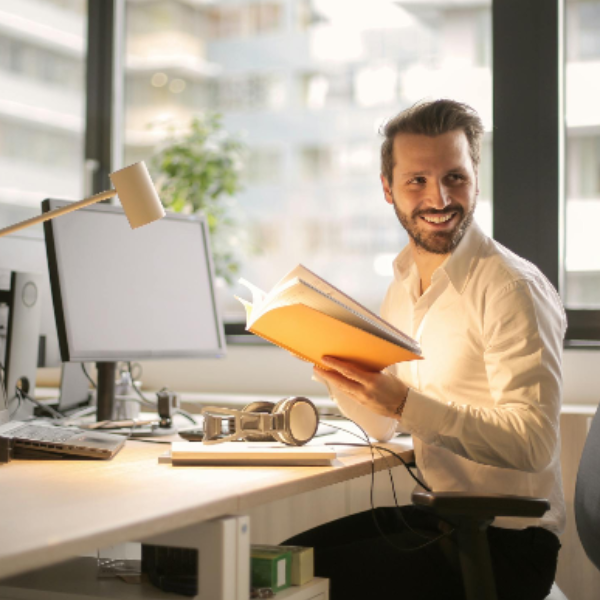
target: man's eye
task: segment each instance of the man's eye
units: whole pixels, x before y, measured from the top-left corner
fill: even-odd
[[[423,177],[416,177],[411,179],[407,182],[410,184],[414,184],[421,185],[425,183],[425,178]]]
[[[466,180],[466,178],[462,175],[458,173],[448,174],[448,179],[452,182],[462,182]]]

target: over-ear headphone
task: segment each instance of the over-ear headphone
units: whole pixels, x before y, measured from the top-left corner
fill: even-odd
[[[242,439],[248,441],[278,441],[288,445],[303,445],[312,439],[317,431],[319,420],[318,411],[312,402],[306,397],[287,397],[276,403],[264,401],[252,402],[241,410],[218,407],[206,407],[201,410],[204,416],[204,443],[209,444]],[[227,434],[223,427],[227,423]]]

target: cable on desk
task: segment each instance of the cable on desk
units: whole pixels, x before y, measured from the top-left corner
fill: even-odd
[[[1,361],[0,364],[0,374],[2,391],[6,405],[8,406],[9,401],[8,400],[6,376],[6,370],[4,365]]]
[[[390,482],[394,499],[395,505],[399,508],[395,486],[392,473],[391,472],[391,468],[387,460],[383,454],[379,451],[380,456],[384,459],[388,472],[390,478]],[[353,432],[347,430],[341,427],[332,424],[328,424],[332,427],[338,430],[343,432],[348,433],[362,440],[364,438],[359,435]],[[353,422],[361,431],[364,437],[368,444],[372,446],[367,434],[362,427],[355,422]],[[341,418],[339,417],[346,418],[339,415],[324,413],[319,413],[323,416]],[[332,445],[334,444],[326,444],[324,445]],[[356,446],[360,446],[357,443]],[[362,446],[367,447],[363,444]]]
[[[21,406],[22,400],[21,402],[21,397],[17,394],[16,394],[6,403],[7,407],[9,407],[16,399],[17,401],[17,405],[15,409],[10,413],[9,419],[12,419],[16,413],[17,413]]]
[[[400,517],[407,529],[419,537],[430,539],[428,536],[425,536],[414,530],[404,517],[402,510],[398,503],[396,491],[392,473],[389,463],[381,451],[383,447],[372,445],[365,431],[357,423],[353,422],[363,433],[368,444],[351,444],[353,443],[343,444],[341,443],[337,445],[343,445],[361,447],[367,447],[367,445],[378,450],[380,455],[384,459],[390,480],[393,494],[395,507],[398,509]],[[374,462],[372,459],[371,470],[371,480],[370,496],[372,515],[376,525],[381,534],[385,536],[376,520],[376,514],[374,511]],[[362,439],[359,435],[336,425],[330,424],[330,426],[355,436]],[[326,445],[336,445],[335,443],[325,444]],[[324,414],[324,416],[333,416],[329,415]],[[371,452],[372,456],[373,459],[373,452]]]
[[[6,370],[4,364],[0,361],[0,387],[2,388],[2,392],[6,408],[10,410],[10,405],[17,399],[17,405],[15,409],[9,414],[9,419],[12,419],[20,409],[22,402],[22,400],[19,394],[15,394],[12,398],[8,399],[6,376]]]
[[[336,443],[334,442],[325,444],[331,446],[335,445],[361,447],[369,447],[371,451],[371,479],[370,500],[372,517],[376,528],[385,541],[393,548],[397,551],[406,553],[418,551],[436,543],[442,539],[451,536],[455,530],[454,526],[451,530],[433,538],[420,533],[411,527],[402,514],[402,508],[398,504],[394,486],[392,479],[392,488],[394,492],[394,500],[401,519],[409,531],[419,536],[428,540],[428,541],[414,548],[403,548],[394,543],[381,527],[377,519],[374,501],[375,468],[374,451],[375,449],[381,452],[383,450],[392,454],[401,461],[412,477],[422,487],[428,491],[432,490],[425,485],[414,475],[406,462],[396,453],[382,446],[372,444],[363,428],[357,423],[352,421],[363,433],[366,444],[350,443]],[[358,437],[362,439],[360,435],[343,428],[330,423],[329,425],[337,429]],[[326,416],[339,418],[340,415],[322,413],[322,416]],[[391,469],[386,459],[387,468],[391,479],[392,477]]]
[[[126,362],[129,374],[131,378],[131,383],[134,390],[141,400],[143,404],[156,408],[157,404],[146,398],[139,388],[135,382],[133,375],[132,366],[132,362]]]
[[[131,385],[138,396],[140,400],[140,404],[156,409],[158,403],[150,400],[144,395],[135,382],[135,375],[134,375],[132,363],[128,361],[126,364],[131,380]],[[194,418],[192,414],[180,408],[174,410],[174,414],[179,414],[190,421],[193,425],[199,425],[198,421]],[[137,375],[141,375],[141,364],[136,363],[140,371]],[[164,391],[168,388],[163,387],[160,391]]]
[[[41,410],[46,412],[54,419],[63,419],[64,415],[54,409],[50,406],[46,405],[38,400],[34,398],[25,392],[17,386],[15,389],[16,395],[20,400],[27,399],[35,405]]]
[[[82,362],[81,365],[82,370],[84,374],[89,381],[93,388],[94,389],[98,388],[96,383],[89,374],[86,367],[85,363]]]
[[[180,408],[174,410],[174,413],[182,416],[186,418],[195,425],[199,425],[198,421],[194,418],[192,414]]]

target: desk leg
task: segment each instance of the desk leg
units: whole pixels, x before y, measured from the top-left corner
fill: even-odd
[[[245,516],[233,516],[202,523],[143,540],[143,543],[198,550],[198,593],[194,600],[248,600],[250,588],[250,533],[249,518]]]

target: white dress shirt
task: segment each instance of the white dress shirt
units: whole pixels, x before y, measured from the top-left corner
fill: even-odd
[[[489,238],[473,223],[456,249],[433,274],[430,287],[420,296],[420,278],[409,246],[394,261],[394,277],[382,306],[382,317],[420,342],[424,359],[395,365],[388,369],[410,387],[399,425],[413,435],[416,462],[423,480],[435,491],[457,491],[479,494],[495,493],[548,498],[552,507],[542,519],[496,518],[494,526],[519,529],[534,525],[544,527],[558,534],[563,530],[565,517],[560,466],[559,416],[561,400],[561,359],[566,320],[562,304],[554,288],[536,267]],[[390,439],[397,421],[368,411],[349,396],[331,390],[342,411],[378,440]]]

